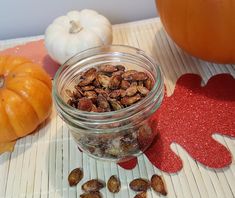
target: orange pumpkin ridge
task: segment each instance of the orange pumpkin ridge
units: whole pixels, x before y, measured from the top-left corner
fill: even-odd
[[[52,88],[51,80],[48,74],[44,71],[42,67],[33,63],[29,60],[24,58],[11,56],[0,56],[0,143],[9,143],[34,131],[38,126],[42,122],[48,117],[51,111],[52,105],[51,86]]]

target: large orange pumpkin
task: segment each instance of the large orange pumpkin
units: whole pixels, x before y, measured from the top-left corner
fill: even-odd
[[[223,63],[235,63],[235,0],[156,0],[156,3],[159,14],[166,31],[175,42],[182,48],[189,53],[195,56],[209,61]]]
[[[26,135],[30,133],[35,130],[38,125],[47,118],[50,113],[52,105],[51,88],[51,80],[47,73],[38,65],[33,63],[29,60],[24,58],[19,57],[5,56],[0,56],[0,142],[1,146],[5,143],[9,143],[18,138]]]

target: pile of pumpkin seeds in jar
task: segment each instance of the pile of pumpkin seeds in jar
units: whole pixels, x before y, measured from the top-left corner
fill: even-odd
[[[136,103],[148,95],[149,92],[152,88],[153,83],[151,78],[144,72],[140,72],[135,70],[128,70],[122,65],[103,65],[96,68],[91,68],[81,74],[77,84],[75,86],[73,91],[69,90],[66,90],[67,94],[70,98],[67,103],[77,109],[90,112],[108,112],[122,109]],[[116,137],[105,135],[99,134],[99,139],[93,135],[85,135],[80,137],[78,141],[79,141],[80,146],[92,154],[98,157],[102,157],[114,159],[125,157],[127,155],[134,154],[140,151],[141,149],[146,147],[146,142],[149,144],[152,140],[153,136],[151,128],[145,124],[134,129],[129,129],[121,134],[117,134]]]
[[[72,91],[67,89],[66,92],[69,97],[68,104],[73,107],[83,111],[94,112],[106,112],[119,110],[132,105],[146,97],[152,88],[153,84],[151,77],[149,77],[147,73],[139,71],[133,70],[128,70],[122,65],[102,65],[96,68],[91,68],[81,74],[80,77],[79,82],[77,83]]]

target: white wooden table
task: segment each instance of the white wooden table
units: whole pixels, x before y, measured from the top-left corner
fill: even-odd
[[[112,163],[97,161],[89,157],[85,154],[79,152],[65,125],[54,110],[48,121],[44,123],[37,133],[28,136],[18,141],[16,145],[13,153],[6,153],[0,156],[0,198],[36,197],[53,197],[57,198],[78,197],[81,193],[81,185],[72,188],[68,186],[67,177],[70,171],[76,167],[83,167],[85,177],[80,184],[91,178],[97,178],[107,181],[109,177],[113,174],[119,175],[122,185],[121,191],[115,196],[108,192],[107,188],[101,190],[103,197],[112,198],[120,198],[134,197],[135,193],[128,188],[129,181],[137,177],[150,178],[153,173],[163,175],[166,183],[169,197],[189,198],[194,197],[229,198],[235,197],[235,165],[234,158],[230,167],[218,170],[210,169],[196,162],[178,145],[172,143],[171,148],[182,158],[184,165],[183,169],[179,172],[175,174],[170,174],[162,172],[158,169],[151,165],[147,158],[143,155],[138,158],[138,165],[135,169],[127,171]],[[144,50],[155,58],[159,63],[165,76],[165,81],[169,96],[173,91],[175,82],[178,77],[184,73],[196,73],[200,74],[205,82],[213,75],[220,73],[230,73],[235,77],[235,66],[229,65],[217,65],[202,61],[192,57],[183,52],[167,37],[158,18],[117,25],[113,25],[114,44],[126,44],[138,47]],[[0,49],[11,47],[25,42],[43,38],[43,36],[37,37],[0,41]],[[215,134],[214,138],[227,147],[235,157],[235,140],[221,136]],[[160,197],[154,191],[148,190],[148,198]]]

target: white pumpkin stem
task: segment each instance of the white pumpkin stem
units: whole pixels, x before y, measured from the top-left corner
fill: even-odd
[[[81,27],[79,22],[76,22],[73,20],[70,21],[71,26],[69,30],[69,33],[73,34],[78,33],[84,28],[82,27]]]
[[[4,85],[5,79],[4,75],[0,75],[0,87],[1,89]]]

